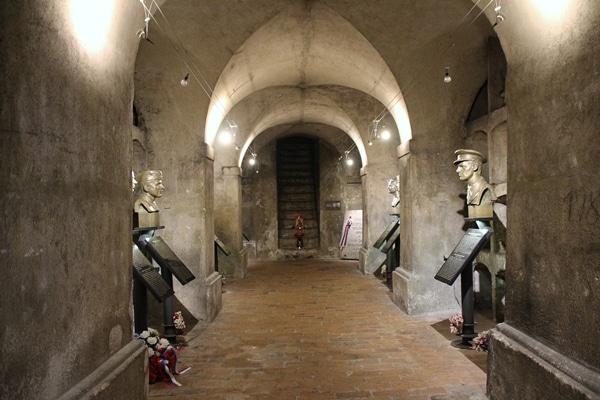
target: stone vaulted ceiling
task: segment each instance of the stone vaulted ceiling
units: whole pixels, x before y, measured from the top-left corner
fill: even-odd
[[[493,33],[485,13],[493,12],[493,1],[447,0],[370,0],[211,0],[199,2],[188,0],[168,0],[162,3],[144,0],[153,17],[149,24],[148,41],[141,41],[136,70],[136,102],[146,104],[176,101],[189,119],[188,125],[208,144],[214,147],[218,132],[232,120],[238,127],[237,142],[243,148],[236,161],[240,164],[245,151],[263,132],[298,131],[317,123],[333,127],[349,137],[359,153],[364,166],[368,161],[366,146],[373,119],[384,118],[394,127],[397,143],[407,142],[415,135],[411,121],[411,111],[423,106],[429,76],[443,77],[445,67],[466,54],[482,53],[486,37]],[[483,83],[485,66],[482,55],[462,68],[462,74],[474,77],[476,82],[464,94],[472,101],[473,92]],[[178,82],[186,73],[190,74],[190,87],[196,86],[194,96],[177,94]]]

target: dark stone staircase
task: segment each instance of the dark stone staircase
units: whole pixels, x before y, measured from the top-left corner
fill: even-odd
[[[296,218],[299,214],[303,218],[304,234],[303,241],[305,249],[314,249],[319,247],[319,219],[318,196],[319,179],[318,166],[318,141],[303,137],[289,137],[277,141],[277,174],[279,245],[279,249],[297,249],[294,225]]]

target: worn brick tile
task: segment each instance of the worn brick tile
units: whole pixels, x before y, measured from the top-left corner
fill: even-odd
[[[439,321],[430,317],[411,317],[404,314],[390,301],[388,288],[376,278],[359,274],[355,262],[341,261],[296,261],[253,263],[249,268],[248,276],[244,280],[228,281],[220,314],[214,322],[199,324],[188,336],[188,347],[180,354],[180,363],[193,368],[177,379],[184,386],[172,388],[161,382],[150,386],[149,397],[156,400],[220,399],[225,400],[283,399],[302,400],[371,399],[401,400],[459,398],[485,399],[485,373],[456,349],[430,325]]]

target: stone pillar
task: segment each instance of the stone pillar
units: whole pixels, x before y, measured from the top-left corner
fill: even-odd
[[[459,197],[460,191],[451,187],[456,182],[460,182],[454,172],[452,150],[448,150],[446,157],[430,149],[426,143],[405,142],[397,148],[400,174],[401,241],[400,258],[400,266],[393,272],[393,301],[401,309],[409,314],[449,312],[456,306],[452,287],[434,280],[434,276],[443,263],[443,256],[449,254],[460,239],[464,222],[462,216],[458,214],[464,205],[464,200]],[[440,166],[439,162],[444,160],[447,164]]]
[[[597,342],[600,323],[600,247],[597,240],[600,235],[600,180],[597,172],[600,168],[598,129],[600,125],[599,102],[600,53],[596,44],[600,33],[600,9],[597,3],[583,0],[564,2],[565,8],[550,21],[545,8],[535,7],[535,2],[514,2],[509,23],[500,38],[502,43],[511,43],[505,50],[508,62],[507,84],[508,114],[508,239],[506,255],[506,298],[505,321],[493,331],[488,362],[488,398],[493,399],[523,398],[600,399],[600,347]]]
[[[400,174],[400,190],[401,196],[399,205],[401,218],[400,223],[401,240],[400,261],[400,265],[393,273],[392,279],[393,289],[392,301],[403,311],[409,313],[413,308],[411,294],[413,290],[411,287],[414,280],[412,272],[413,263],[410,261],[413,254],[412,247],[413,238],[411,237],[412,215],[412,180],[410,164],[411,156],[409,146],[409,141],[398,146],[398,155]]]
[[[0,398],[27,399],[125,398],[134,400],[147,398],[147,351],[139,341],[133,339],[132,318],[131,118],[134,62],[138,42],[129,23],[113,24],[108,32],[95,32],[102,40],[93,51],[73,27],[76,23],[92,21],[72,20],[68,2],[4,2],[0,8],[0,92],[2,96],[0,108],[0,213],[2,221],[0,232],[0,262],[3,278],[0,323],[4,340],[0,344],[2,358]],[[140,5],[119,3],[111,14],[101,12],[97,22],[142,20],[143,14]],[[106,4],[95,4],[101,10]]]
[[[175,281],[175,294],[194,316],[200,320],[213,321],[222,307],[221,278],[220,274],[215,271],[214,264],[214,153],[213,149],[205,143],[200,143],[192,159],[180,162],[185,164],[186,176],[179,176],[179,180],[188,179],[184,184],[186,190],[180,190],[174,197],[170,219],[165,221],[165,231],[172,237],[168,242],[197,278],[184,286]],[[165,177],[166,192],[162,197],[167,197],[169,177]]]
[[[221,183],[215,187],[215,232],[221,241],[228,247],[231,253],[228,257],[223,252],[217,249],[219,271],[224,277],[238,278],[242,278],[246,277],[248,260],[247,253],[243,246],[242,207],[241,170],[238,166],[226,166],[221,169],[222,176]]]
[[[383,198],[387,199],[389,195],[386,188],[386,180],[382,177],[377,178],[377,166],[369,165],[361,168],[362,195],[363,197],[363,247],[360,251],[359,256],[359,268],[362,273],[367,274],[372,274],[380,267],[385,260],[385,255],[380,250],[373,247],[375,241],[387,225],[385,211],[385,207],[382,202]]]

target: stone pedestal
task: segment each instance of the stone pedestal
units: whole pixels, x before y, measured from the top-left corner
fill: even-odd
[[[501,323],[492,331],[491,340],[491,349],[488,355],[488,377],[487,388],[490,399],[541,399],[550,398],[573,399],[597,399],[600,392],[600,374],[593,370],[553,350],[542,343],[505,323]],[[526,385],[515,385],[515,383],[526,382]]]

